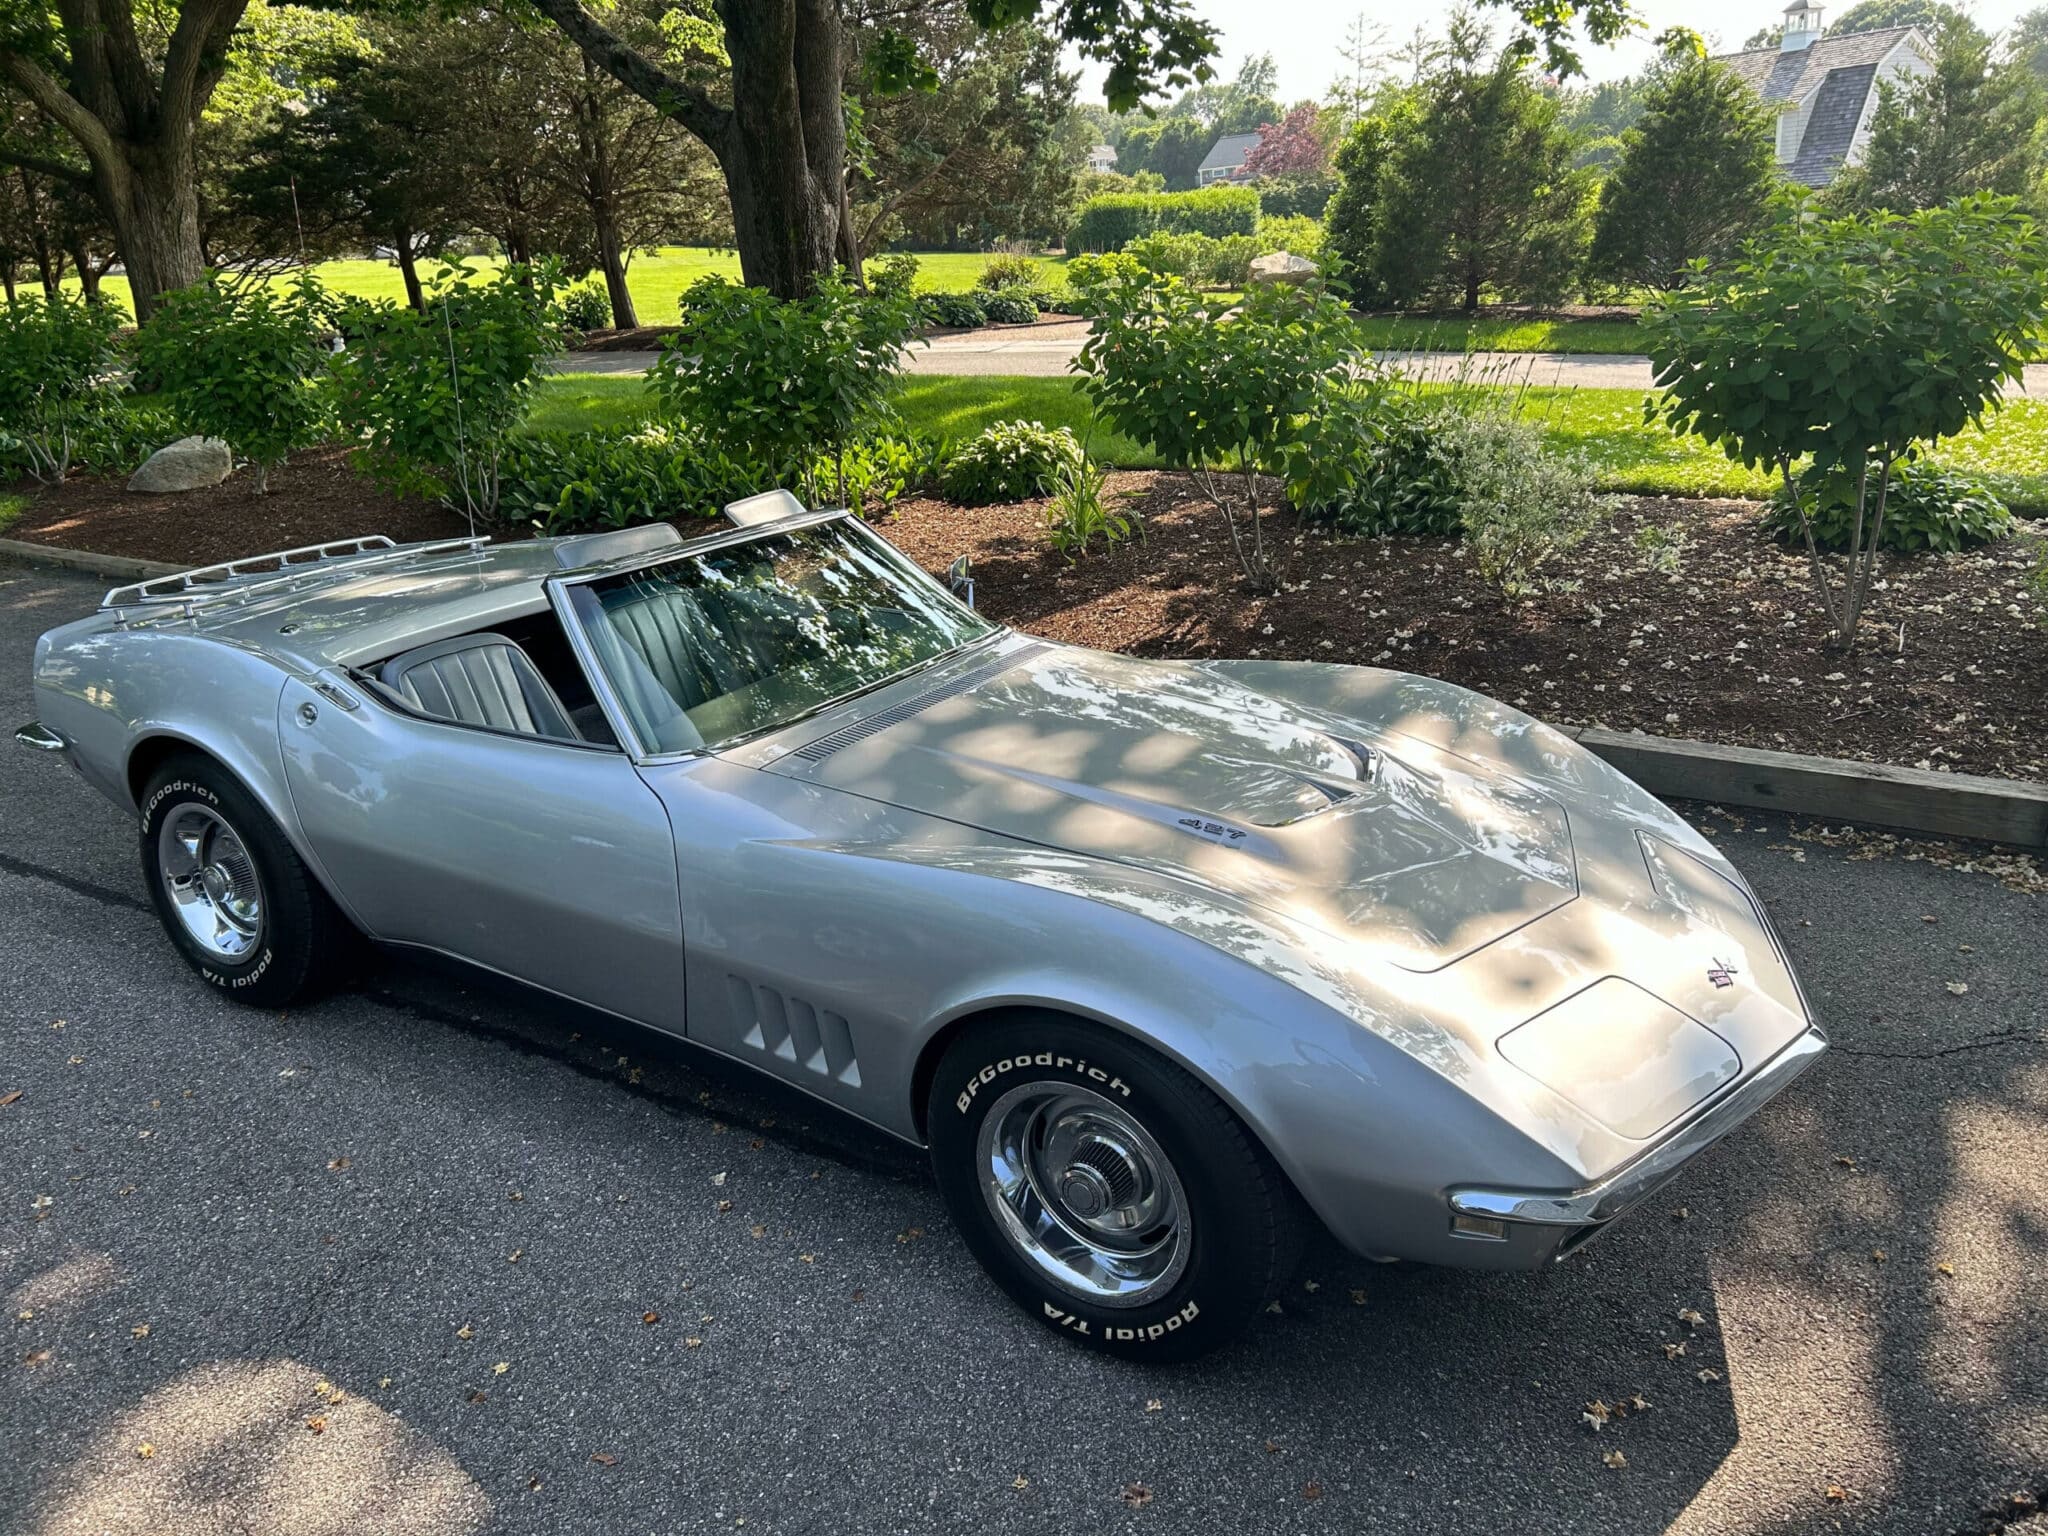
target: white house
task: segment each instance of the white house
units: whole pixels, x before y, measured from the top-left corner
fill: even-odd
[[[1844,166],[1862,159],[1883,86],[1932,72],[1932,48],[1917,27],[1899,27],[1824,37],[1821,7],[1810,0],[1794,0],[1785,8],[1785,25],[1779,45],[1718,57],[1770,104],[1778,106],[1776,160],[1790,179],[1811,187],[1827,186]]]
[[[1117,151],[1107,144],[1099,143],[1089,148],[1086,157],[1086,168],[1089,172],[1101,174],[1108,173],[1114,170],[1117,159]]]
[[[1254,132],[1221,136],[1211,148],[1197,169],[1197,186],[1207,186],[1216,182],[1243,178],[1245,155],[1260,142],[1260,134]]]

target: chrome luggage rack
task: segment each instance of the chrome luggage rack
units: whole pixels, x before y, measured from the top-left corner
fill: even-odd
[[[317,569],[344,566],[354,571],[399,558],[460,550],[474,550],[489,542],[488,535],[401,545],[379,533],[297,547],[194,568],[110,589],[100,604],[102,611],[140,607],[169,614],[190,614],[199,605],[238,601],[291,584]],[[268,570],[272,572],[266,580],[243,581]]]

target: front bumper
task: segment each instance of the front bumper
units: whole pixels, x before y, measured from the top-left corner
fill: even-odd
[[[1670,1134],[1668,1138],[1597,1183],[1578,1190],[1558,1192],[1462,1186],[1449,1192],[1448,1201],[1453,1218],[1473,1218],[1472,1226],[1499,1226],[1501,1237],[1471,1233],[1468,1241],[1545,1247],[1560,1256],[1674,1177],[1692,1158],[1740,1124],[1793,1082],[1826,1048],[1826,1037],[1811,1025],[1753,1075],[1741,1081]],[[1546,1236],[1535,1229],[1558,1229]]]

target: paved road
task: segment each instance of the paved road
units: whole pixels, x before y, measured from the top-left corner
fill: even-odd
[[[2048,1483],[2048,958],[2041,901],[1980,874],[1793,840],[1781,824],[1707,817],[1775,910],[1838,1047],[1805,1082],[1601,1242],[1544,1274],[1491,1277],[1372,1265],[1319,1249],[1292,1299],[1238,1350],[1194,1368],[1122,1367],[1071,1350],[999,1300],[951,1234],[918,1157],[766,1090],[710,1073],[683,1049],[405,963],[376,965],[347,993],[289,1015],[242,1011],[190,981],[160,939],[138,883],[129,828],[57,763],[8,750],[0,769],[0,1445],[0,1526],[21,1536],[542,1532],[1164,1532],[1977,1533],[2007,1493]],[[0,567],[0,721],[24,717],[32,635],[90,606],[91,584]],[[1641,1393],[1652,1406],[1594,1435],[1579,1413]]]
[[[1652,376],[1648,358],[1639,356],[1541,353],[1414,353],[1390,355],[1389,362],[1406,374],[1439,380],[1460,377],[1501,384],[1620,389],[1649,389]],[[1082,342],[1080,325],[1043,328],[1057,333],[1043,336],[1036,331],[974,333],[916,344],[905,350],[905,369],[912,374],[1058,376],[1071,373],[1071,362]],[[558,361],[565,372],[623,376],[643,374],[658,354],[651,352],[570,352]],[[2048,364],[2028,364],[2021,394],[2037,398],[2048,397]]]

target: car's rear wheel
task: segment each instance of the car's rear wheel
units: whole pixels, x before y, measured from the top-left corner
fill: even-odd
[[[971,1029],[948,1047],[934,1074],[927,1124],[936,1175],[955,1221],[983,1266],[1034,1317],[1072,1339],[1117,1354],[1153,1360],[1194,1358],[1230,1340],[1281,1290],[1298,1257],[1302,1216],[1297,1195],[1234,1114],[1187,1071],[1115,1033],[1052,1014],[1016,1014]]]
[[[174,945],[203,980],[236,1000],[263,1007],[282,1006],[315,992],[331,978],[354,938],[348,924],[257,800],[217,763],[193,753],[165,760],[143,793],[140,847],[145,880],[160,918]]]

